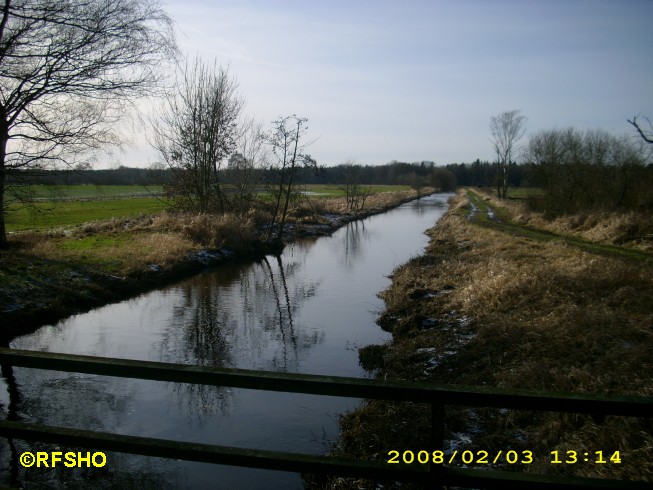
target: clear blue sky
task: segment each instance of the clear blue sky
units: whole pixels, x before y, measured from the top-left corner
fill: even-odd
[[[270,0],[248,1],[212,0],[173,1],[163,3],[178,27],[178,41],[183,52],[228,66],[247,102],[246,111],[266,125],[281,115],[297,114],[309,119],[309,138],[318,138],[308,151],[320,164],[333,165],[351,158],[362,164],[430,160],[440,164],[493,158],[489,128],[490,116],[518,108],[528,118],[527,133],[549,128],[601,128],[620,134],[635,132],[625,120],[639,113],[653,118],[653,0],[434,1],[420,0]],[[142,166],[158,158],[147,148],[118,155],[119,164]]]

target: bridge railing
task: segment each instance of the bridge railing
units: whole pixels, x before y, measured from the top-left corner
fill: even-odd
[[[422,383],[235,369],[20,350],[0,348],[0,365],[150,380],[232,387],[248,389],[423,403],[431,405],[431,450],[442,449],[443,442],[445,406],[452,405],[520,409],[561,412],[642,417],[653,417],[653,398],[628,396],[613,397],[539,392],[478,387],[443,386]],[[481,469],[458,468],[436,464],[389,464],[385,462],[353,460],[342,458],[250,449],[158,439],[6,421],[1,421],[0,436],[150,456],[303,473],[361,477],[381,481],[405,481],[420,482],[430,488],[441,485],[480,488],[575,488],[579,489],[612,488],[640,489],[651,488],[651,483],[519,473]]]

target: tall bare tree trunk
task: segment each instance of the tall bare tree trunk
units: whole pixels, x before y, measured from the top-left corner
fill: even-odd
[[[295,145],[293,155],[290,168],[288,183],[286,191],[285,201],[282,213],[279,230],[278,232],[277,241],[281,241],[287,213],[290,197],[292,190],[294,172],[295,164],[297,156],[298,142],[298,138],[296,138]],[[299,130],[299,122],[298,124],[298,132]]]
[[[8,242],[6,233],[5,218],[5,186],[6,172],[5,168],[6,150],[8,136],[6,130],[0,129],[0,249],[8,249]]]

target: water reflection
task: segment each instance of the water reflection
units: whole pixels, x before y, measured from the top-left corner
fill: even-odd
[[[292,259],[297,256],[297,250],[288,252],[290,259],[286,265],[282,256],[268,257],[248,267],[228,267],[212,273],[202,274],[179,285],[171,307],[172,313],[159,344],[160,360],[218,367],[250,367],[254,365],[259,369],[283,371],[298,371],[301,354],[323,340],[324,333],[304,329],[301,322],[295,325],[294,316],[306,301],[316,296],[320,283],[301,276],[301,261]],[[222,387],[201,385],[175,384],[174,390],[185,411],[200,418],[228,411],[231,391]]]
[[[9,398],[6,408],[0,403],[0,409],[6,413],[5,419],[9,421],[20,421],[18,413],[19,407],[22,397],[20,392],[20,388],[16,380],[13,366],[2,364],[0,367],[2,377],[5,381]],[[15,442],[13,438],[7,438],[7,444],[9,451],[9,478],[11,483],[14,484],[18,483],[19,467],[18,459],[19,455]],[[3,342],[1,346],[4,348],[10,347]]]
[[[269,275],[269,284],[273,293],[276,306],[276,313],[278,313],[278,321],[276,321],[277,315],[274,315],[274,320],[270,319],[267,320],[268,327],[265,329],[272,329],[273,331],[277,328],[280,335],[281,357],[273,356],[272,363],[275,369],[287,371],[289,366],[289,358],[293,362],[295,369],[298,358],[298,345],[293,323],[293,311],[299,310],[299,301],[296,300],[291,303],[289,291],[281,257],[277,255],[276,260],[278,268],[279,278],[275,280],[275,274],[271,265],[267,257],[263,258],[263,263],[267,266],[267,270]],[[304,295],[305,299],[315,295],[315,291],[309,291]],[[285,307],[281,304],[285,299]],[[276,283],[280,280],[280,284]]]
[[[178,294],[170,298],[172,314],[168,321],[159,344],[160,360],[221,367],[253,367],[270,370],[294,370],[303,351],[320,342],[323,336],[303,329],[303,323],[296,324],[293,317],[306,301],[316,296],[320,282],[301,275],[301,263],[297,259],[284,264],[284,256],[266,258],[245,268],[222,268],[213,273],[202,274],[177,286]]]
[[[342,254],[343,254],[342,263],[349,267],[355,262],[363,258],[364,251],[365,249],[363,245],[372,239],[372,233],[365,227],[365,221],[355,221],[348,224],[345,229],[343,241]]]
[[[69,375],[65,373],[45,372],[2,365],[2,376],[7,388],[8,403],[0,404],[6,420],[40,423],[63,427],[70,427],[119,432],[122,419],[128,416],[127,409],[131,396],[125,392],[115,393],[103,378],[89,375]],[[158,458],[148,458],[118,453],[106,452],[107,459],[111,464],[102,468],[67,468],[61,464],[54,468],[37,467],[25,468],[19,464],[19,457],[23,452],[86,451],[86,448],[74,448],[35,441],[16,440],[8,438],[0,441],[0,454],[4,463],[0,468],[0,478],[14,487],[83,489],[88,488],[177,488],[184,472],[174,472],[167,468],[168,461]]]
[[[220,267],[161,290],[68,319],[11,342],[11,347],[27,349],[213,366],[364,377],[354,346],[383,342],[389,336],[375,325],[376,314],[383,306],[376,294],[389,285],[388,275],[397,266],[419,251],[427,241],[423,233],[444,211],[447,195],[411,203],[391,212],[347,225],[330,237],[290,244],[280,257],[269,256],[257,263]],[[5,416],[39,423],[162,438],[292,452],[323,453],[324,443],[314,436],[321,433],[328,442],[337,436],[337,414],[352,408],[356,402],[348,399],[244,390],[219,387],[132,380],[1,367],[7,392],[0,397]],[[250,488],[299,488],[298,476],[121,455],[112,458],[112,471],[125,481],[149,478],[146,486],[203,488],[219,481],[240,488],[245,474]],[[31,475],[5,462],[2,482],[25,483]],[[2,462],[14,461],[11,447],[1,445]],[[29,450],[27,443],[17,441],[13,451]]]

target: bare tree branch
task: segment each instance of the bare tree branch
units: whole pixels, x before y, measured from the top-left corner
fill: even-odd
[[[634,126],[640,135],[647,143],[652,144],[653,142],[653,136],[648,136],[646,135],[637,122],[637,117],[639,117],[640,116],[635,116],[631,122],[631,120],[627,120],[627,122]],[[653,126],[648,118],[645,117],[648,123],[651,128],[649,131],[653,135]]]
[[[7,246],[4,222],[4,195],[11,172],[36,165],[73,164],[88,156],[89,152],[119,141],[118,121],[125,113],[126,106],[136,98],[157,92],[164,73],[160,68],[177,56],[171,20],[156,0],[4,0],[0,7],[0,248]]]
[[[267,238],[268,242],[272,237],[277,218],[279,219],[276,242],[281,243],[284,228],[289,204],[294,187],[294,180],[298,166],[317,168],[317,162],[304,152],[307,145],[312,142],[305,143],[303,139],[308,129],[306,125],[308,119],[293,115],[280,118],[272,123],[274,128],[267,136],[267,141],[276,160],[272,166],[276,168],[278,175],[277,189],[274,193],[276,201],[271,224]]]
[[[497,156],[497,185],[498,197],[502,198],[506,198],[509,181],[509,170],[513,155],[516,151],[516,145],[525,132],[526,117],[519,114],[519,110],[515,110],[502,113],[498,116],[492,116],[490,126],[492,137],[492,141],[493,147]]]
[[[220,179],[220,171],[226,158],[236,149],[239,132],[238,120],[245,102],[237,93],[237,83],[223,67],[209,66],[197,58],[191,65],[187,62],[184,69],[179,73],[175,89],[168,94],[164,105],[156,116],[150,120],[154,135],[152,144],[163,160],[174,172],[175,177],[170,190],[180,206],[204,213],[211,211],[225,212],[225,197]]]

